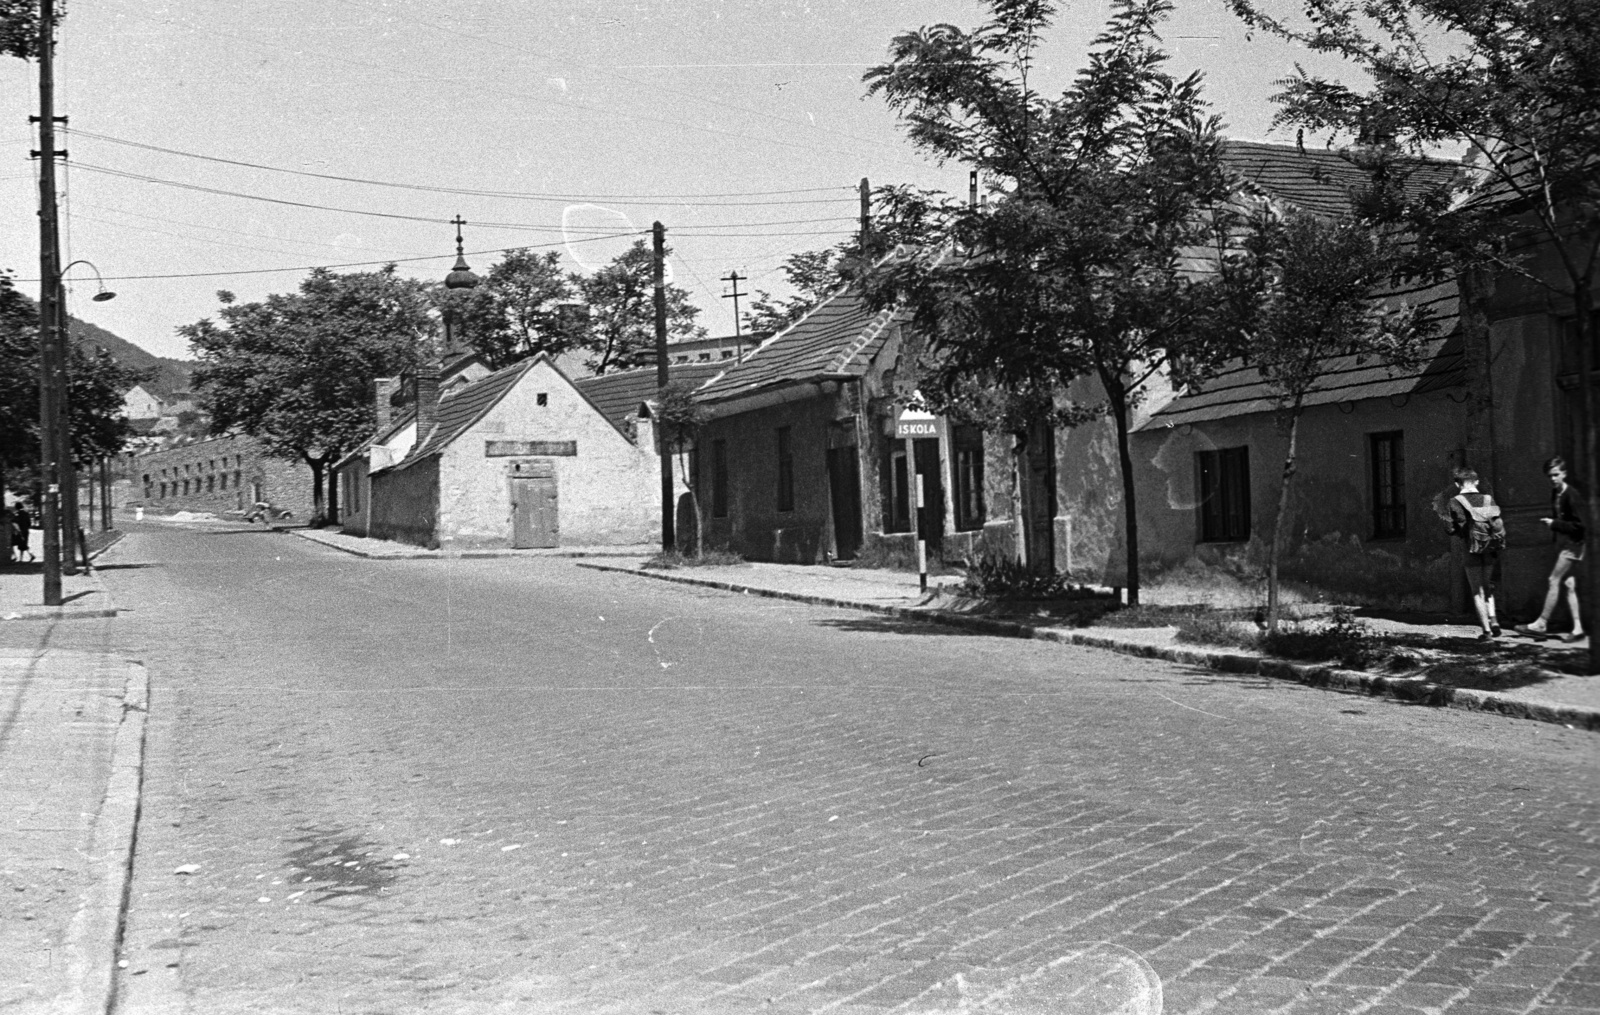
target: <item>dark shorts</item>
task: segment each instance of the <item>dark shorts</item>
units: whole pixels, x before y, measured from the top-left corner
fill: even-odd
[[[1499,551],[1492,551],[1483,553],[1465,553],[1465,569],[1467,578],[1474,594],[1481,589],[1489,596],[1493,596],[1497,587],[1501,580],[1501,563]]]

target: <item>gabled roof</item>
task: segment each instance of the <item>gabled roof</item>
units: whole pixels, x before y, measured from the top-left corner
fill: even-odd
[[[1303,403],[1308,406],[1353,402],[1365,399],[1430,392],[1461,385],[1465,381],[1464,347],[1459,328],[1459,296],[1455,283],[1444,283],[1413,292],[1388,293],[1389,300],[1407,299],[1431,308],[1437,316],[1439,336],[1425,344],[1417,366],[1401,371],[1371,357],[1360,363],[1350,356],[1330,358]],[[1193,392],[1177,396],[1138,429],[1145,430],[1272,411],[1279,409],[1274,386],[1263,380],[1258,369],[1237,362]]]
[[[394,418],[388,426],[375,432],[372,436],[363,441],[336,462],[332,468],[336,471],[355,458],[364,454],[374,445],[385,444],[399,434],[403,429],[414,421],[415,415],[414,407],[408,406],[404,411]]]
[[[406,458],[395,467],[405,468],[416,462],[441,452],[460,435],[474,425],[509,392],[536,363],[549,360],[547,356],[541,355],[517,363],[482,378],[439,399],[434,424],[426,434],[419,433],[417,443]]]
[[[572,382],[612,423],[620,428],[626,425],[626,420],[636,415],[640,404],[655,398],[658,388],[656,367],[650,367],[578,379]],[[715,362],[669,363],[669,382],[682,382],[698,387],[724,370],[726,365]]]
[[[776,387],[828,379],[848,379],[862,376],[888,337],[889,326],[895,318],[892,309],[873,313],[858,294],[844,289],[825,300],[796,323],[763,342],[700,389],[699,396],[702,401],[724,401]]]
[[[1370,184],[1370,174],[1338,151],[1228,139],[1222,145],[1222,159],[1225,165],[1275,199],[1313,213],[1338,214],[1350,210],[1350,193]],[[1407,187],[1415,193],[1447,182],[1463,170],[1456,162],[1417,159]]]

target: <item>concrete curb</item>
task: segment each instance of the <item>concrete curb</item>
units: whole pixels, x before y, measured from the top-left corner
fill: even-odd
[[[1039,640],[1104,649],[1122,654],[1178,662],[1229,672],[1253,674],[1349,693],[1385,697],[1432,706],[1484,712],[1600,732],[1600,710],[1522,701],[1491,691],[1450,687],[1418,677],[1387,676],[1317,664],[1307,664],[1247,653],[1135,642],[1084,632],[1038,627],[1022,623],[754,587],[726,581],[669,574],[657,571],[581,562],[576,566],[750,595],[789,600],[814,605],[868,611],[989,634]]]
[[[89,559],[93,561],[110,549],[126,537],[126,532],[117,530],[112,538],[102,546],[96,549],[89,554]]]
[[[76,988],[67,1011],[79,1015],[106,1015],[112,1007],[125,910],[127,902],[140,805],[149,686],[148,670],[142,665],[130,662],[122,707],[123,717],[115,736],[110,777],[93,828],[88,858],[97,867],[94,882],[70,926],[64,944],[69,953],[68,962]]]
[[[78,608],[62,606],[64,607],[41,607],[9,611],[0,615],[0,621],[63,620],[115,617],[118,613],[117,608]]]
[[[533,554],[525,552],[488,550],[480,551],[430,551],[373,553],[320,538],[313,530],[295,529],[286,531],[317,544],[366,559],[391,560],[425,559],[430,560],[510,558],[538,559],[543,558],[563,558],[612,557],[636,558],[641,555],[635,551],[611,553],[603,551],[561,551]]]

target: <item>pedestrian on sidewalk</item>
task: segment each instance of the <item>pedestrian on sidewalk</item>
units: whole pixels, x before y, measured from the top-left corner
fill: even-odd
[[[30,562],[37,559],[30,548],[31,517],[22,501],[17,501],[12,509],[11,528],[12,545],[16,548],[18,560],[25,554]]]
[[[1502,634],[1496,613],[1495,593],[1501,578],[1500,550],[1505,546],[1505,531],[1499,508],[1492,496],[1478,489],[1479,477],[1474,469],[1459,466],[1452,474],[1459,492],[1449,503],[1449,530],[1452,536],[1462,541],[1466,575],[1472,589],[1474,606],[1482,630],[1477,640],[1489,641]]]
[[[1560,637],[1563,642],[1572,643],[1584,637],[1577,583],[1576,564],[1584,559],[1586,530],[1583,518],[1583,502],[1568,480],[1567,465],[1562,457],[1549,458],[1543,465],[1552,487],[1552,516],[1541,519],[1549,528],[1558,553],[1548,579],[1547,593],[1539,618],[1531,623],[1517,626],[1518,633],[1541,638],[1548,635],[1548,626],[1558,606],[1563,588],[1572,619],[1572,630]]]

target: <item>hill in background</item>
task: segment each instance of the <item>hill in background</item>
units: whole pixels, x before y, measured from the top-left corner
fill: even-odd
[[[100,346],[123,367],[138,370],[152,376],[150,381],[144,382],[145,389],[164,399],[169,399],[174,393],[190,391],[190,377],[195,363],[157,356],[103,328],[71,317],[68,332],[76,345]]]

